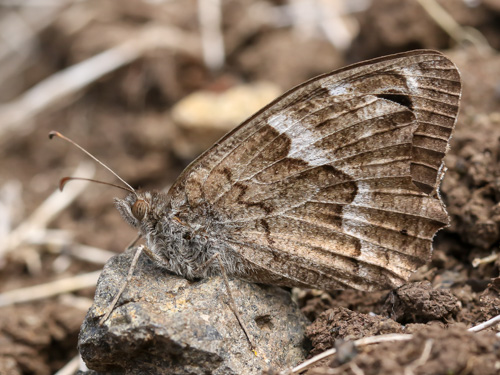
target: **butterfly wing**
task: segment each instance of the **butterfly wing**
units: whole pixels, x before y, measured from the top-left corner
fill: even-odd
[[[429,259],[432,249],[432,239],[436,232],[448,224],[448,217],[437,191],[443,172],[443,161],[458,113],[461,85],[456,66],[439,52],[420,50],[381,58],[353,65],[315,78],[289,91],[229,133],[188,167],[170,190],[169,196],[173,212],[189,211],[202,216],[208,208],[213,214],[210,219],[218,225],[217,239],[253,270],[247,277],[253,281],[286,285],[314,287],[327,290],[349,288],[368,290],[390,288],[401,285],[415,270]]]

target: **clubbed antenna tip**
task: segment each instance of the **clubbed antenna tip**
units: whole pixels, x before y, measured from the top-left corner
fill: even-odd
[[[114,184],[95,180],[75,177],[66,177],[61,179],[59,188],[62,191],[66,183],[71,180],[85,180],[117,187],[124,190],[128,191],[137,195],[134,189],[124,180],[119,176],[110,168],[82,147],[72,140],[63,135],[59,132],[55,131],[49,131],[49,139],[52,139],[54,137],[58,137],[72,144],[78,148],[94,160],[100,164],[109,171],[123,183],[126,187],[119,186]]]

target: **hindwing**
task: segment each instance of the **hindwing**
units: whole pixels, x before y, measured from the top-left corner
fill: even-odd
[[[314,78],[290,90],[247,120],[219,141],[186,169],[168,192],[173,213],[185,210],[202,215],[208,206],[222,229],[216,236],[245,262],[256,267],[255,281],[320,288],[325,290],[351,288],[365,290],[393,288],[407,280],[410,274],[430,258],[434,233],[448,224],[448,216],[437,191],[444,172],[443,161],[458,113],[461,87],[459,72],[451,61],[437,51],[420,50],[385,57],[357,64]]]

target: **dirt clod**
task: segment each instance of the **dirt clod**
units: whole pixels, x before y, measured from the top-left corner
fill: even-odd
[[[341,374],[357,374],[362,373],[353,371],[359,369],[366,375],[393,374],[435,375],[444,374],[497,375],[500,368],[500,339],[490,332],[476,334],[469,332],[463,327],[455,327],[447,329],[433,326],[421,330],[415,333],[411,341],[386,343],[358,348],[360,352],[353,360],[344,364],[337,368],[346,370]],[[321,367],[308,372],[308,375],[324,375],[338,373],[327,367]]]
[[[324,311],[307,329],[306,332],[307,337],[311,340],[313,347],[311,354],[317,354],[325,350],[332,348],[338,339],[347,340],[355,340],[366,336],[370,336],[388,333],[398,333],[403,332],[401,325],[391,319],[354,312],[346,308],[338,307]]]
[[[459,300],[448,290],[438,289],[433,289],[430,282],[426,281],[407,284],[397,289],[389,294],[386,300],[386,309],[389,313],[391,318],[398,322],[405,324],[408,323],[421,323],[433,320],[445,320],[451,318],[456,315],[460,308]]]

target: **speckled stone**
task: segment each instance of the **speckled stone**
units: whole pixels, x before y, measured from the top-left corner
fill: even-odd
[[[141,256],[133,277],[108,320],[100,327],[98,323],[106,308],[124,281],[131,261],[132,250],[111,259],[105,267],[99,280],[93,306],[89,311],[81,328],[79,340],[79,350],[88,367],[100,373],[159,374],[259,374],[266,368],[280,369],[292,367],[303,360],[306,353],[304,346],[304,329],[306,321],[287,291],[281,288],[254,284],[230,278],[230,284],[239,311],[258,347],[256,356],[252,351],[245,336],[227,302],[227,295],[222,277],[218,277],[192,282],[170,274],[153,264],[145,255]]]

